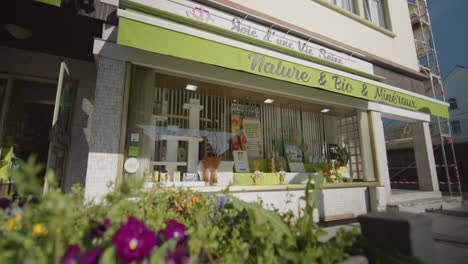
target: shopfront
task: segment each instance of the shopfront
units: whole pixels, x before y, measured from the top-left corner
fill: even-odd
[[[169,185],[173,184],[191,186],[218,185],[254,185],[303,184],[308,180],[307,173],[324,171],[329,182],[375,181],[372,173],[364,173],[362,162],[360,131],[356,109],[339,107],[324,103],[318,104],[265,93],[255,92],[250,89],[240,89],[162,74],[150,68],[134,66],[131,86],[127,128],[127,157],[137,157],[139,165],[135,176],[152,178]],[[339,159],[347,159],[342,162],[344,172],[337,175],[328,175],[330,162]],[[263,172],[255,182],[251,174],[256,171]],[[279,171],[292,172],[280,175]]]
[[[103,191],[93,183],[130,177],[145,178],[145,187],[150,189],[158,183],[162,186],[185,186],[204,191],[217,191],[229,186],[233,194],[245,200],[254,200],[258,197],[282,210],[290,209],[297,210],[308,176],[312,173],[323,174],[326,184],[321,196],[320,216],[325,219],[355,216],[382,205],[389,191],[388,173],[381,117],[386,116],[413,121],[421,125],[423,134],[428,132],[426,127],[431,115],[447,116],[447,106],[443,103],[382,83],[383,77],[373,75],[371,63],[296,37],[288,37],[285,32],[265,28],[251,21],[191,2],[193,6],[181,5],[182,1],[162,1],[156,7],[144,1],[132,1],[118,11],[119,27],[111,29],[107,39],[95,40],[94,52],[98,57],[97,96],[100,89],[106,90],[104,95],[95,99],[106,104],[113,100],[119,111],[101,111],[109,125],[96,124],[100,117],[95,115],[94,133],[109,134],[109,126],[114,128],[114,140],[107,139],[114,150],[106,156],[97,143],[88,160],[87,194],[90,198]],[[116,77],[109,76],[108,71],[112,68]],[[114,86],[107,85],[113,79]]]

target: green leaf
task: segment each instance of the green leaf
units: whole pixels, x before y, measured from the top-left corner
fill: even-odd
[[[248,203],[240,200],[234,197],[229,198],[233,199],[235,208],[241,211],[245,209],[249,212],[256,212],[259,216],[258,221],[265,223],[270,223],[274,231],[272,235],[275,240],[274,243],[281,243],[284,239],[288,240],[292,240],[293,236],[290,230],[286,224],[282,220],[279,214],[269,210],[265,209],[256,203]]]
[[[164,242],[160,247],[153,249],[153,251],[150,258],[151,259],[151,263],[162,263],[164,262],[164,258],[167,252],[175,250],[177,244],[177,240],[175,239],[171,239],[171,240]],[[158,262],[161,261],[163,262]]]
[[[116,259],[115,250],[114,246],[110,246],[112,247],[107,248],[102,255],[99,261],[100,264],[110,264],[117,263]]]

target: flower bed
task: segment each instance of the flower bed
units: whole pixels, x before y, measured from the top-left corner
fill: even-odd
[[[40,168],[31,160],[26,164],[22,164],[20,170],[14,174],[18,192],[22,199],[0,199],[0,263],[317,263],[332,263],[340,261],[359,251],[356,242],[359,238],[357,230],[349,231],[340,230],[332,240],[322,243],[318,239],[324,232],[314,222],[312,216],[313,207],[317,202],[317,197],[312,195],[321,186],[308,184],[303,199],[308,202],[300,218],[293,218],[291,214],[283,214],[263,209],[259,203],[245,203],[226,194],[206,195],[189,191],[156,189],[151,192],[140,191],[141,183],[129,180],[125,181],[106,196],[102,203],[92,203],[83,201],[81,188],[75,186],[72,193],[64,194],[56,188],[51,175],[47,175],[50,187],[47,195],[41,197],[42,185],[35,177]]]

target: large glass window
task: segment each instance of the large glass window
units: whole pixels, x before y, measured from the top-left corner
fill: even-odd
[[[387,28],[386,18],[385,1],[386,0],[364,0],[363,5],[364,3],[364,8],[365,18],[374,24],[375,24],[382,27]]]
[[[190,186],[202,186],[208,183],[222,185],[246,185],[301,184],[307,181],[309,173],[321,173],[331,182],[364,181],[365,177],[362,164],[358,122],[355,110],[315,104],[298,100],[254,92],[250,90],[233,88],[161,74],[151,69],[136,66],[133,73],[128,116],[126,147],[127,157],[138,159],[138,170],[133,174],[139,177],[147,177],[164,182],[171,181]]]

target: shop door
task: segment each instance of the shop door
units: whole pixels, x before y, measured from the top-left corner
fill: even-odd
[[[11,85],[12,79],[2,78],[0,76],[0,139],[0,197],[5,194],[4,189],[5,185],[9,180],[9,170],[11,158],[11,154],[9,149],[5,149],[3,144],[6,124],[8,112],[11,96]]]
[[[51,170],[55,173],[55,178],[60,188],[63,188],[63,181],[68,150],[70,142],[70,124],[73,96],[73,87],[69,77],[69,70],[65,62],[62,62],[60,66],[59,78],[58,82],[53,114],[51,131],[49,138],[50,143],[49,146],[46,170]],[[45,180],[44,193],[48,192],[48,184]]]

